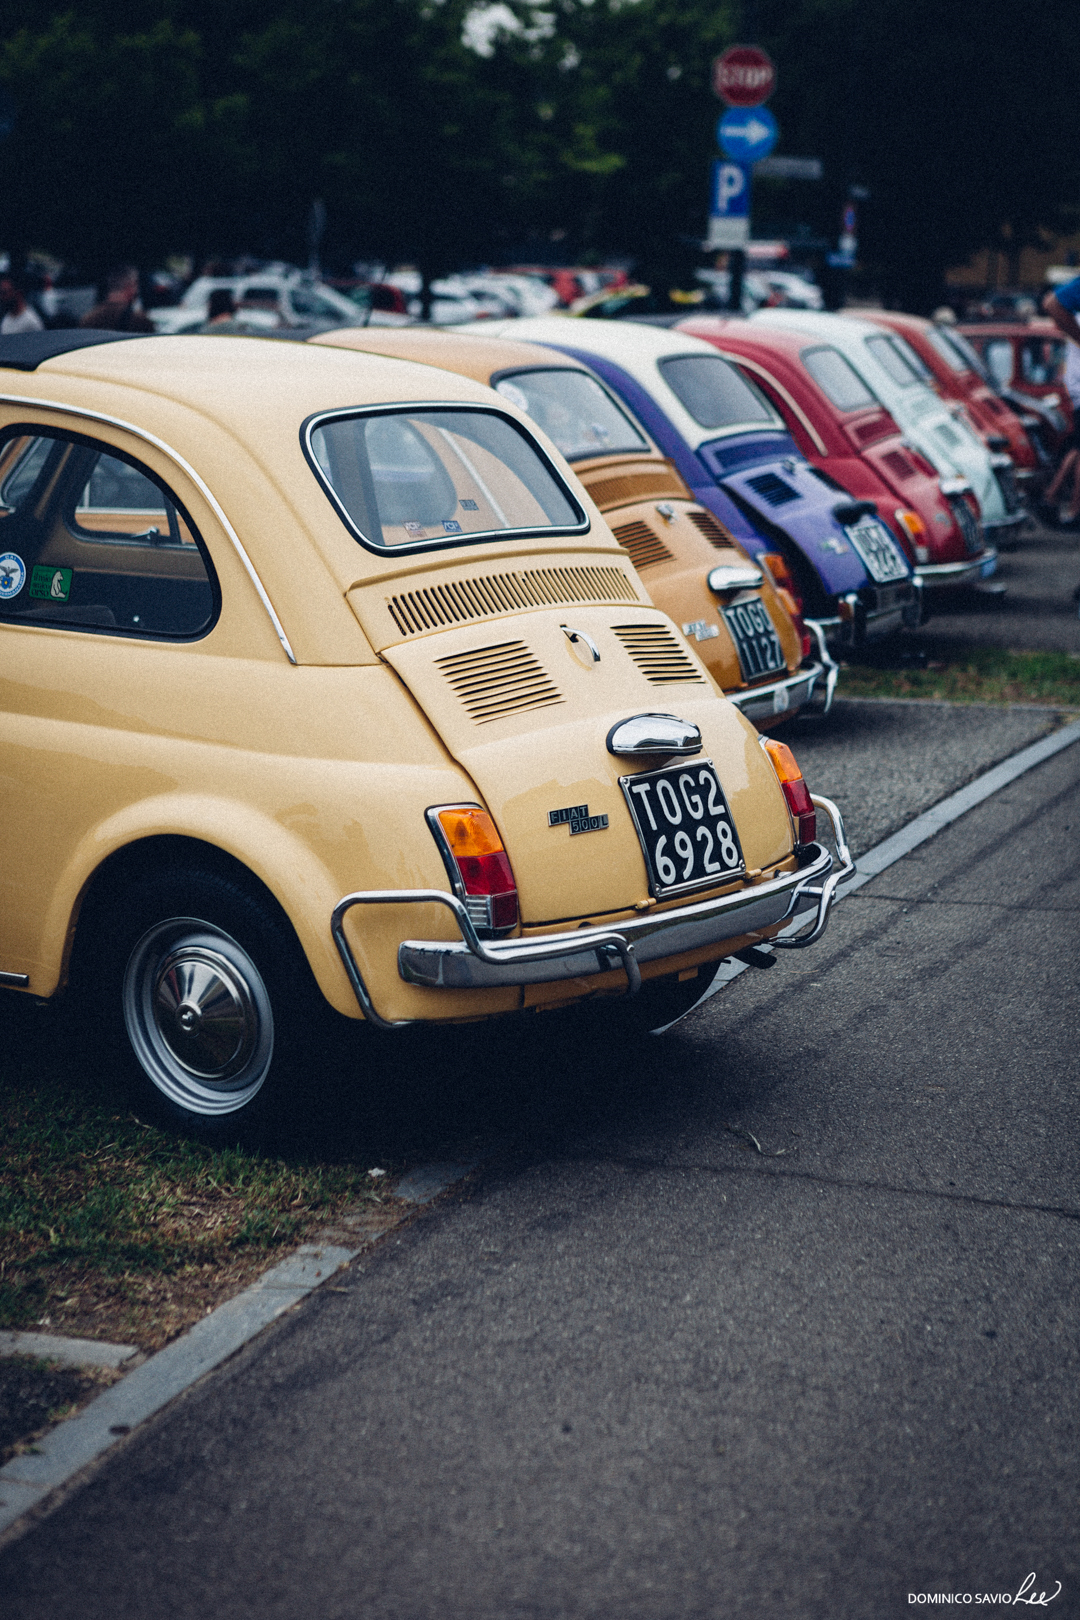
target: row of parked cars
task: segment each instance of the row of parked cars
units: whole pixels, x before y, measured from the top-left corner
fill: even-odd
[[[1022,520],[1014,468],[918,371],[914,339],[884,326],[798,312],[798,322],[702,320],[684,328],[551,317],[454,331],[339,326],[297,344],[252,337],[50,331],[0,339],[0,646],[6,665],[0,721],[0,779],[11,855],[0,878],[0,985],[17,994],[73,999],[83,1040],[100,1027],[144,1098],[183,1127],[217,1139],[303,1109],[324,1028],[349,1023],[358,1084],[377,1078],[380,1031],[589,1005],[598,1030],[636,1033],[669,1023],[701,997],[724,958],[762,966],[821,937],[838,884],[853,868],[838,808],[811,792],[775,727],[796,711],[830,703],[837,658],[920,622],[926,595],[985,575]]]

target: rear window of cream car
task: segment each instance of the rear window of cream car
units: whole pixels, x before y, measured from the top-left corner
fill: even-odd
[[[590,528],[587,515],[542,449],[515,421],[493,410],[471,406],[418,404],[319,414],[303,424],[302,442],[313,470],[348,529],[361,544],[377,553],[427,550],[515,536],[584,533]]]

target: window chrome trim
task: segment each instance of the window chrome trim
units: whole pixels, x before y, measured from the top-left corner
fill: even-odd
[[[155,435],[124,420],[107,414],[50,400],[18,395],[0,394],[0,403],[52,411],[69,417],[103,424],[129,434],[161,452],[189,478],[210,507],[233,547],[259,597],[290,663],[295,666],[298,662],[283,626],[244,546],[216,498],[205,482],[184,457]]]
[[[482,402],[423,400],[338,408],[314,413],[301,424],[301,448],[318,482],[351,535],[373,555],[384,558],[532,537],[550,538],[585,535],[591,530],[591,523],[586,511],[551,458],[523,424],[507,412]],[[489,415],[507,423],[527,444],[547,469],[573,510],[582,515],[576,525],[531,525],[419,540],[394,546],[377,545],[363,534],[323,472],[311,444],[311,434],[329,422],[353,420],[358,418],[409,414],[433,411],[446,411]]]

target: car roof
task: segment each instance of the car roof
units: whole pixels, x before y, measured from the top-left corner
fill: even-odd
[[[829,342],[829,333],[837,334],[832,340],[839,345],[846,336],[848,342],[857,338],[881,335],[881,329],[872,322],[854,315],[789,308],[755,310],[746,320],[751,324],[805,332]]]
[[[715,341],[711,336],[707,341],[721,343],[734,349],[741,345],[770,354],[779,354],[790,360],[798,360],[808,343],[807,334],[787,329],[759,329],[750,325],[745,318],[707,315],[685,317],[686,324],[679,328],[689,335],[703,334],[707,330],[715,335]],[[689,334],[689,323],[696,329],[696,334]]]
[[[695,449],[717,437],[717,430],[703,427],[689,413],[664,378],[658,362],[684,355],[704,355],[714,359],[720,358],[712,344],[675,329],[636,323],[556,316],[523,318],[512,321],[485,323],[485,330],[559,347],[589,357],[606,360],[623,368],[654,400],[686,443]]]
[[[407,360],[428,366],[440,366],[486,383],[493,373],[505,369],[543,366],[581,370],[580,364],[567,356],[540,345],[490,335],[490,323],[485,322],[480,332],[446,332],[424,327],[401,328],[369,327],[336,328],[320,333],[308,340],[311,345],[345,349]]]
[[[76,427],[81,411],[123,434],[131,431],[163,452],[185,478],[194,473],[225,507],[244,513],[246,546],[270,596],[291,602],[289,635],[303,662],[349,662],[329,625],[333,607],[354,584],[402,567],[401,559],[379,557],[358,545],[345,528],[306,459],[299,430],[310,416],[378,405],[451,403],[495,407],[538,440],[560,469],[564,459],[528,415],[472,378],[407,361],[270,338],[224,335],[176,335],[129,342],[91,342],[44,360],[31,375],[10,368],[2,379],[8,418],[23,398],[37,410],[69,412]],[[329,572],[323,576],[298,560],[310,543]],[[606,530],[598,529],[592,544],[604,544]],[[302,593],[295,588],[298,575],[308,581]]]

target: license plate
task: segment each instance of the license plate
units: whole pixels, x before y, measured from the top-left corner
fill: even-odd
[[[786,664],[779,638],[762,601],[757,598],[722,609],[723,617],[737,651],[744,681],[753,681],[765,675],[786,672]]]
[[[847,528],[848,537],[864,563],[870,576],[876,583],[883,584],[906,578],[909,572],[907,562],[894,539],[882,524],[871,519]]]
[[[711,760],[701,760],[683,766],[625,776],[619,779],[642,846],[652,894],[656,897],[717,884],[742,873],[746,866],[729,808]]]

